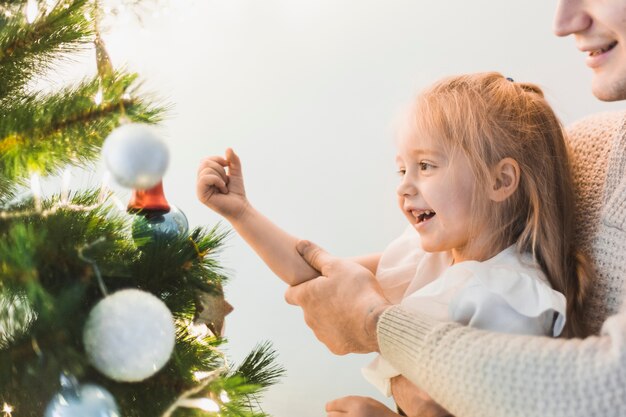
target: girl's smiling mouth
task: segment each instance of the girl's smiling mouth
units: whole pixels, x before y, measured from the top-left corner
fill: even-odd
[[[428,209],[426,210],[410,210],[410,211],[413,216],[417,220],[417,224],[424,222],[430,219],[436,215],[437,214],[433,211]]]

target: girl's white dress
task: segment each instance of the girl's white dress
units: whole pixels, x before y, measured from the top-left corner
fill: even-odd
[[[376,275],[387,299],[394,304],[400,304],[407,309],[425,313],[440,321],[453,321],[478,328],[508,333],[554,336],[560,335],[565,323],[566,300],[563,294],[552,289],[545,276],[530,254],[518,254],[513,245],[490,259],[482,262],[474,261],[465,261],[452,265],[452,255],[448,252],[427,253],[422,250],[419,235],[414,227],[410,227],[387,247],[380,259]],[[365,378],[387,396],[391,396],[390,379],[400,374],[379,355],[373,362],[362,370]]]

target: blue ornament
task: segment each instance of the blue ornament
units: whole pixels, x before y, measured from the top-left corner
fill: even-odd
[[[106,390],[98,385],[90,384],[79,385],[73,377],[69,377],[61,376],[61,382],[62,388],[60,392],[55,395],[47,406],[44,417],[120,417],[119,411],[113,396]]]
[[[136,217],[132,225],[132,236],[136,242],[147,239],[147,243],[159,241],[171,241],[187,234],[188,232],[188,222],[185,214],[174,206],[170,206],[170,209],[168,213],[144,211],[137,213]]]

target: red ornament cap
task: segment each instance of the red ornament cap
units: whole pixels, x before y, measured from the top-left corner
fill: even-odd
[[[129,213],[146,212],[162,214],[170,212],[170,206],[167,201],[164,194],[162,180],[157,185],[149,189],[143,190],[133,190],[131,198],[128,205],[127,210]]]

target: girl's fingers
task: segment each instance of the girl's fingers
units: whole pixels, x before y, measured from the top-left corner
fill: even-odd
[[[235,153],[231,147],[226,150],[226,161],[228,161],[229,175],[241,177],[242,173],[241,163],[239,157]]]
[[[213,174],[221,177],[224,182],[228,183],[228,176],[223,166],[215,161],[205,161],[198,171],[198,177],[209,174]]]
[[[205,167],[210,164],[212,167],[215,163],[219,166],[224,167],[228,166],[228,161],[222,157],[220,156],[210,156],[202,159],[199,165],[198,171],[202,170]]]
[[[202,185],[205,188],[214,187],[218,189],[221,193],[226,194],[228,193],[228,188],[225,182],[219,176],[212,174],[207,174],[205,175],[201,175],[198,179],[198,183]]]

